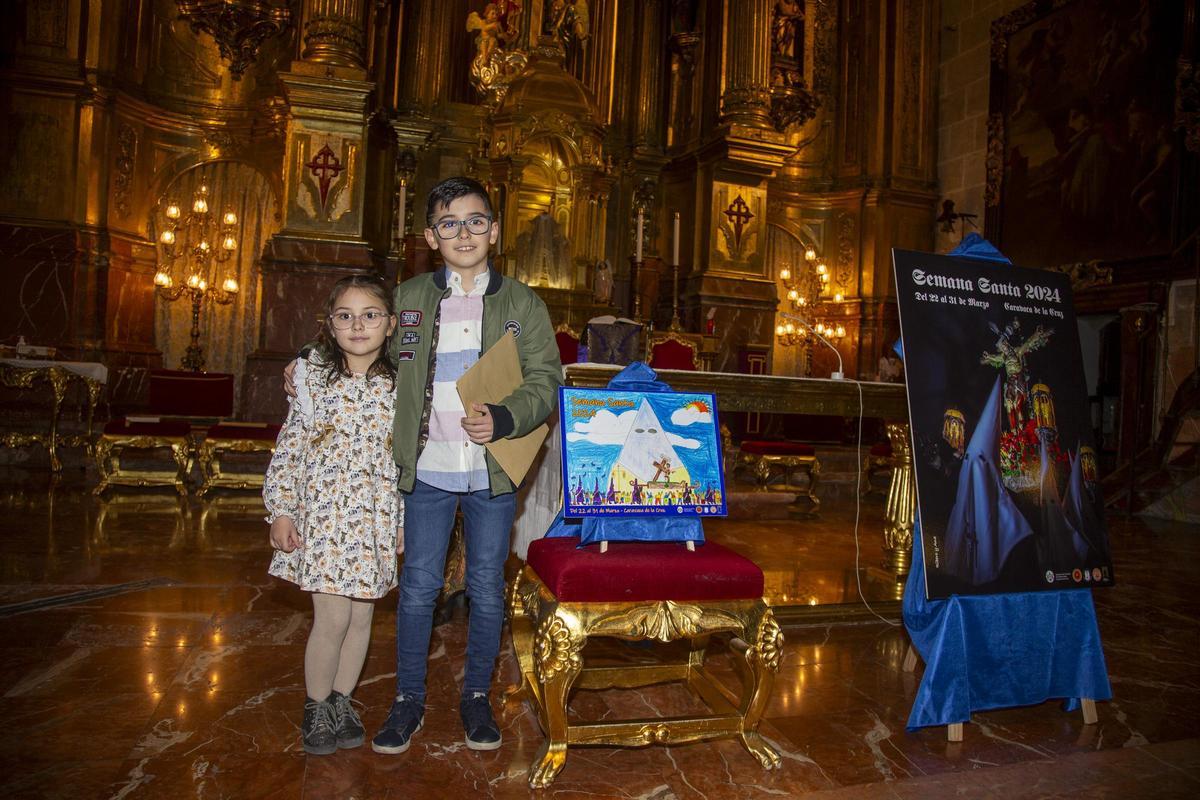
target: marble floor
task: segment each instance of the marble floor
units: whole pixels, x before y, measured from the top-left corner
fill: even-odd
[[[100,504],[81,487],[49,488],[35,476],[0,485],[0,715],[0,796],[7,798],[362,798],[527,797],[526,772],[542,736],[526,706],[503,701],[502,688],[517,674],[509,646],[502,654],[494,698],[506,740],[495,753],[467,751],[456,714],[466,622],[459,616],[435,630],[426,725],[405,756],[378,756],[366,748],[306,759],[296,736],[303,702],[302,654],[310,616],[308,597],[264,574],[269,553],[260,505],[243,497],[180,505],[169,496],[125,496]],[[761,731],[784,755],[782,768],[766,773],[736,742],[631,750],[599,748],[573,751],[556,783],[539,797],[603,798],[890,797],[1194,797],[1200,795],[1200,607],[1195,586],[1200,557],[1200,527],[1116,518],[1112,523],[1119,586],[1095,594],[1115,700],[1098,704],[1099,724],[1089,727],[1054,704],[978,714],[960,744],[947,743],[944,728],[907,733],[904,726],[918,678],[900,669],[906,645],[903,629],[872,617],[840,624],[815,621],[786,629],[786,654]],[[821,520],[791,523],[766,503],[711,527],[709,534],[764,562],[769,576],[790,559],[813,565],[811,575],[781,579],[777,590],[803,602],[855,601],[853,512],[824,508]],[[394,676],[394,595],[378,605],[370,654],[357,695],[370,730],[386,715]],[[692,700],[676,686],[579,694],[572,709],[583,716],[669,715],[689,709]],[[864,568],[879,559],[878,544],[863,537]],[[719,650],[710,656],[720,673],[729,663]]]

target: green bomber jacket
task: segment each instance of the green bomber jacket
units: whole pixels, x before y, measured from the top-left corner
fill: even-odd
[[[494,439],[525,436],[546,420],[555,409],[562,380],[561,362],[548,312],[543,300],[527,285],[498,273],[489,262],[489,282],[483,298],[482,354],[511,329],[515,335],[524,383],[501,403],[490,406],[495,426]],[[395,289],[394,304],[398,325],[389,351],[397,368],[393,442],[394,457],[399,469],[399,488],[406,493],[414,488],[417,462],[428,438],[441,301],[450,293],[445,266],[432,273],[423,273],[403,282]],[[495,494],[511,493],[516,487],[489,452],[485,454],[491,491]]]

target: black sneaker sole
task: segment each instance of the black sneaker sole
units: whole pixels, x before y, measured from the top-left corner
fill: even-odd
[[[491,751],[499,749],[502,744],[502,739],[498,739],[493,742],[478,742],[465,737],[465,742],[469,750],[482,751]]]
[[[303,749],[307,754],[314,755],[330,755],[336,753],[338,749],[338,745],[334,742],[327,745],[310,745],[306,743],[302,743]]]
[[[391,755],[404,753],[411,747],[412,739],[423,727],[423,718],[404,745],[392,746],[384,746],[372,741],[372,750],[377,753]]]
[[[337,739],[337,748],[342,749],[351,749],[361,747],[365,740],[365,732],[355,737],[341,738]]]

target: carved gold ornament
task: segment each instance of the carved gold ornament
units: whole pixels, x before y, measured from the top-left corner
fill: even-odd
[[[563,618],[556,614],[546,618],[539,627],[534,644],[534,654],[538,680],[543,683],[553,680],[562,671],[575,672],[579,670],[581,663],[579,652],[580,646],[568,625]]]
[[[195,33],[204,32],[212,36],[218,45],[222,57],[230,61],[230,71],[234,79],[240,79],[245,70],[256,60],[258,51],[264,41],[285,29],[291,22],[290,6],[282,0],[176,0],[182,20],[188,22]]]

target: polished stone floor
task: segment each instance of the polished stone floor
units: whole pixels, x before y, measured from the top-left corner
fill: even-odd
[[[260,504],[243,496],[180,506],[168,494],[125,496],[101,504],[79,487],[51,489],[33,473],[0,485],[0,715],[0,797],[60,798],[420,798],[529,797],[525,774],[542,736],[528,707],[502,701],[502,686],[516,677],[512,653],[506,643],[494,697],[506,739],[500,751],[481,754],[465,749],[456,713],[466,622],[457,617],[434,632],[426,726],[406,755],[389,757],[362,750],[306,759],[296,740],[303,699],[302,653],[310,617],[308,597],[265,576],[268,549]],[[977,714],[960,744],[947,743],[943,728],[906,733],[904,725],[918,679],[900,668],[906,645],[904,630],[872,617],[849,624],[817,621],[787,630],[787,652],[761,732],[784,753],[783,768],[767,773],[734,741],[632,750],[599,748],[572,752],[548,798],[644,798],[855,797],[1190,797],[1200,796],[1200,602],[1197,598],[1200,527],[1136,520],[1112,522],[1118,586],[1095,594],[1115,700],[1099,704],[1099,724],[1089,727],[1054,704]],[[853,513],[828,505],[820,519],[791,523],[769,498],[709,527],[710,536],[760,559],[790,602],[855,601]],[[379,604],[370,654],[358,694],[369,729],[385,716],[394,675],[394,595]],[[665,686],[638,691],[579,693],[572,708],[587,717],[681,714],[692,702],[680,688]],[[879,561],[878,543],[864,534],[860,564],[867,569]],[[787,562],[804,564],[809,573],[787,577]],[[722,653],[712,653],[719,672],[729,673]],[[878,525],[878,501],[864,510]]]

